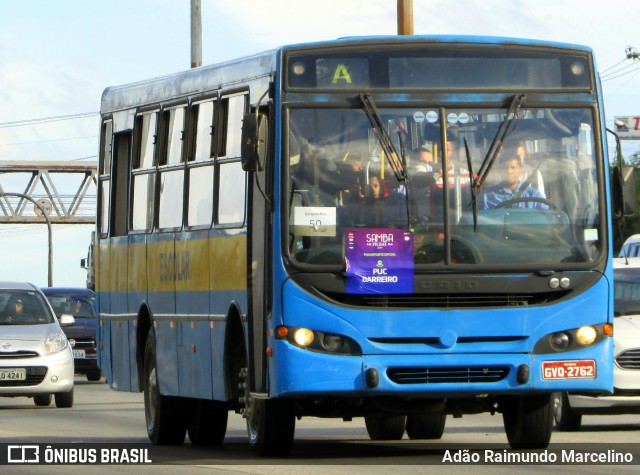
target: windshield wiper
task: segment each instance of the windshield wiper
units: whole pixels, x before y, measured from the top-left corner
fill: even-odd
[[[472,176],[472,188],[477,192],[485,181],[497,157],[508,134],[515,128],[518,117],[518,112],[524,101],[526,95],[518,93],[513,97],[504,119],[500,124],[495,136],[478,172],[477,177]]]
[[[466,137],[464,139],[465,151],[468,169],[471,182],[471,201],[473,217],[473,227],[474,233],[477,229],[477,222],[478,218],[477,207],[477,196],[479,193],[480,188],[473,170],[472,160],[470,154],[468,144]]]
[[[371,124],[375,130],[380,144],[398,181],[405,181],[407,177],[406,169],[403,165],[402,158],[396,149],[384,125],[373,100],[370,94],[366,93],[360,93],[359,97],[364,107],[364,109]]]
[[[407,169],[406,162],[405,149],[401,131],[397,132],[402,152],[398,152],[384,124],[371,95],[367,93],[360,93],[359,97],[363,105],[363,108],[372,126],[375,129],[376,135],[386,157],[388,157],[390,166],[398,182],[403,182],[404,186],[405,202],[408,224],[410,228],[416,223],[411,208],[409,193],[409,175]]]

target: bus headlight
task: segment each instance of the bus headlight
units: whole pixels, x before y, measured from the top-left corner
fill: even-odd
[[[341,336],[332,334],[325,334],[322,340],[322,345],[327,351],[332,352],[338,352],[343,345],[343,340]]]
[[[576,334],[576,338],[578,342],[582,345],[591,345],[597,339],[598,333],[596,329],[592,326],[584,326],[586,327],[581,327],[577,330]]]
[[[545,336],[538,340],[533,350],[533,354],[545,354],[562,353],[584,349],[585,347],[599,343],[607,338],[611,338],[613,334],[612,325],[607,323],[587,326],[552,333]]]
[[[362,351],[357,342],[346,336],[314,330],[302,327],[292,327],[280,326],[275,329],[274,335],[277,339],[284,340],[302,349],[329,354],[358,356],[362,355]]]
[[[562,332],[551,334],[550,339],[550,343],[551,347],[557,351],[562,351],[566,350],[569,346],[570,342],[570,337],[568,333]]]
[[[305,328],[299,328],[293,332],[293,337],[296,344],[302,347],[306,347],[312,344],[314,340],[314,336],[313,331]]]

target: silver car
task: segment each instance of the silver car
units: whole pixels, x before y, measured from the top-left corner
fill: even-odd
[[[0,282],[0,397],[15,397],[20,396],[33,397],[37,406],[49,406],[53,395],[57,407],[73,407],[74,363],[71,347],[60,327],[74,324],[74,318],[70,315],[62,315],[59,323],[49,304],[44,296],[36,286],[26,283]]]
[[[583,415],[629,414],[640,413],[640,257],[614,258],[614,390],[613,394],[565,393],[554,393],[554,411],[556,426],[560,431],[574,431],[580,428]]]

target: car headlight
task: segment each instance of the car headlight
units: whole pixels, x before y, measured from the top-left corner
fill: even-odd
[[[59,352],[63,350],[68,347],[68,342],[66,337],[63,332],[59,330],[48,335],[44,342],[44,347],[48,354],[53,354]]]

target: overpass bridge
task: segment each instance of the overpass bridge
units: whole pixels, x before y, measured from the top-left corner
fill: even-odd
[[[0,161],[0,223],[25,224],[41,223],[46,220],[41,211],[27,197],[38,203],[47,214],[52,224],[91,224],[96,223],[97,161],[72,162],[66,161]]]

